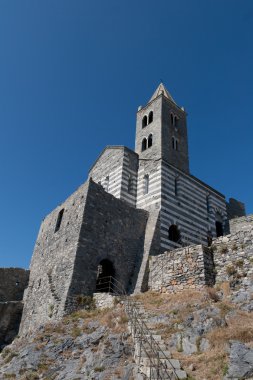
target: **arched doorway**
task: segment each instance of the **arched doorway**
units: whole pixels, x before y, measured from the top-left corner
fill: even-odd
[[[221,222],[217,221],[216,220],[215,226],[216,224],[216,233],[217,237],[223,236],[223,226]]]
[[[97,292],[113,292],[113,285],[115,274],[115,270],[113,264],[110,260],[106,259],[103,259],[99,264],[97,270],[96,293]]]
[[[168,232],[168,236],[169,240],[173,241],[174,242],[179,243],[181,239],[180,231],[179,230],[177,226],[177,225],[172,224],[174,225],[172,225],[170,226]]]

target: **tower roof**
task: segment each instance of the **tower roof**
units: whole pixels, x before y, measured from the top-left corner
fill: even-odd
[[[160,83],[158,87],[157,88],[149,101],[150,102],[152,101],[160,95],[162,94],[166,97],[171,101],[176,104],[175,100],[173,99],[171,95],[168,91],[163,84],[164,83]]]

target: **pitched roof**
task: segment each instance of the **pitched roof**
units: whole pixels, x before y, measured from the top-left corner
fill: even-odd
[[[163,84],[164,83],[160,83],[156,90],[149,101],[150,102],[152,101],[160,95],[162,94],[170,100],[176,104],[175,100],[172,97],[168,91]]]

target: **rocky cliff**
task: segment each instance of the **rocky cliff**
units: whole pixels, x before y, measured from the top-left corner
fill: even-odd
[[[180,362],[181,368],[177,373],[183,377],[186,371],[189,380],[206,380],[253,379],[253,279],[247,278],[247,289],[226,283],[221,284],[215,288],[207,288],[201,291],[193,290],[186,290],[174,294],[154,292],[147,292],[132,298],[141,306],[139,316],[148,327],[155,338],[160,337],[167,354],[175,365]],[[110,308],[102,310],[97,309],[89,311],[80,310],[64,318],[59,323],[51,322],[26,338],[18,338],[9,346],[4,349],[0,357],[0,379],[7,379],[34,380],[38,379],[57,380],[81,380],[85,379],[110,380],[141,380],[149,378],[145,376],[143,368],[138,368],[138,356],[134,352],[135,345],[130,334],[128,318],[125,313],[123,304],[119,302]]]

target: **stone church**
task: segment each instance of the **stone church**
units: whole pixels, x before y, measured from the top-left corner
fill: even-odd
[[[81,295],[91,295],[97,291],[101,291],[101,277],[111,276],[121,283],[129,294],[146,289],[149,257],[192,244],[208,245],[213,238],[228,233],[228,218],[245,215],[244,204],[233,199],[227,203],[223,194],[203,182],[189,172],[189,163],[187,129],[187,115],[183,107],[178,106],[163,84],[160,84],[146,105],[138,108],[136,128],[135,151],[123,146],[106,146],[89,171],[88,180],[45,218],[41,224],[31,263],[29,285],[24,294],[24,308],[20,330],[24,335],[31,329],[52,319],[58,319],[74,308],[77,297]]]

